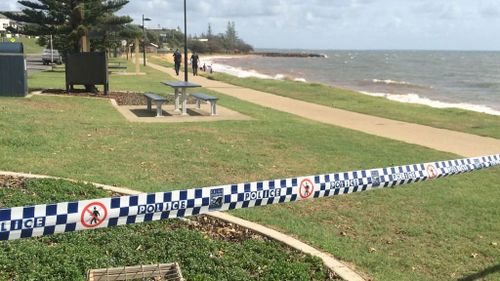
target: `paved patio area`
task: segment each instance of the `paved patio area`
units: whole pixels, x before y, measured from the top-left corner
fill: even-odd
[[[157,123],[170,123],[193,122],[210,122],[226,120],[255,120],[250,117],[224,107],[217,105],[217,115],[213,116],[210,116],[210,104],[201,104],[200,110],[195,105],[189,105],[187,110],[188,116],[183,116],[178,112],[174,112],[174,105],[167,104],[162,106],[162,117],[156,117],[156,107],[154,104],[152,110],[148,111],[145,105],[123,106],[119,106],[113,99],[111,102],[116,109],[130,122]]]

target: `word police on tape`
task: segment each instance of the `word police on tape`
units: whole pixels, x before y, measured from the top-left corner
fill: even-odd
[[[93,229],[165,219],[197,215],[213,211],[221,211],[317,198],[390,187],[449,176],[500,165],[500,154],[488,156],[401,166],[292,178],[182,190],[72,202],[0,209],[0,240],[9,240],[89,229]]]

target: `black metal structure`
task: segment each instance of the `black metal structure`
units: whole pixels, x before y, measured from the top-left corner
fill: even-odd
[[[70,92],[74,85],[104,85],[104,92],[107,96],[109,89],[109,82],[108,69],[107,56],[105,52],[90,52],[86,53],[80,53],[68,55],[66,63],[66,88],[67,92]]]
[[[149,18],[145,18],[143,13],[142,18],[142,22],[143,40],[143,65],[146,66],[146,38],[145,25],[145,21],[151,21],[151,19]]]
[[[23,45],[22,43],[14,43],[7,42],[3,43],[0,43],[0,96],[5,96],[22,97],[26,96],[28,91],[27,82],[27,71]]]
[[[187,37],[187,21],[186,4],[186,0],[184,0],[184,64],[185,82],[188,82],[188,56]]]

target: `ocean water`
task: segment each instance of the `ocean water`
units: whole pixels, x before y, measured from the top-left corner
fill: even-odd
[[[368,95],[378,96],[401,102],[417,103],[440,108],[454,107],[497,115],[500,115],[500,52],[446,51],[306,51],[325,54],[327,58],[293,58],[250,56],[218,57],[205,58],[204,62],[212,65],[214,71],[226,73],[241,77],[247,77],[251,76],[266,79],[289,79],[306,82],[318,82],[334,86],[352,89]]]

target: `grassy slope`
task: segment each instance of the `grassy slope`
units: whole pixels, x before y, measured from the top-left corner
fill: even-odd
[[[463,110],[455,109],[437,109],[423,105],[407,104],[388,100],[384,98],[367,96],[353,91],[335,88],[325,85],[314,83],[307,83],[288,81],[265,80],[254,78],[239,78],[224,74],[217,73],[208,76],[209,78],[218,80],[232,84],[302,100],[342,109],[393,119],[470,133],[485,136],[500,138],[500,116],[495,116]]]
[[[376,167],[452,158],[456,156],[331,126],[316,123],[233,99],[222,95],[220,104],[254,117],[255,121],[227,121],[211,123],[169,124],[129,124],[105,101],[81,98],[47,97],[34,97],[30,99],[4,98],[0,100],[0,130],[8,133],[0,137],[0,169],[51,174],[127,186],[145,191],[178,189],[200,186]],[[500,170],[492,170],[426,183],[421,183],[405,188],[373,192],[278,206],[265,207],[235,212],[240,216],[279,228],[354,264],[378,280],[451,280],[481,271],[495,264],[499,249],[489,243],[499,240],[500,225],[496,219],[500,214],[496,198],[500,197],[497,181]],[[133,84],[140,89],[148,90],[158,85],[140,76]],[[59,73],[45,73],[39,75],[54,75],[53,82]],[[470,257],[472,253],[478,253],[475,259]],[[116,85],[113,76],[112,89]]]
[[[176,220],[167,221],[81,232],[54,235],[47,237],[17,240],[9,242],[0,242],[0,280],[27,280],[84,280],[88,270],[95,268],[118,267],[132,265],[178,262],[185,278],[189,280],[286,280],[305,280],[312,276],[313,280],[325,280],[327,273],[319,260],[288,249],[281,244],[254,239],[247,239],[239,243],[231,243],[211,238],[195,230],[190,230],[185,223]],[[0,206],[15,206],[105,197],[112,195],[90,185],[68,183],[64,181],[46,180],[33,180],[23,189],[0,189]],[[123,237],[127,237],[127,243],[123,243]]]
[[[25,54],[41,54],[44,48],[45,47],[40,46],[36,43],[38,39],[34,38],[26,38],[22,37],[24,38],[16,38],[16,42],[22,42],[23,44]]]

